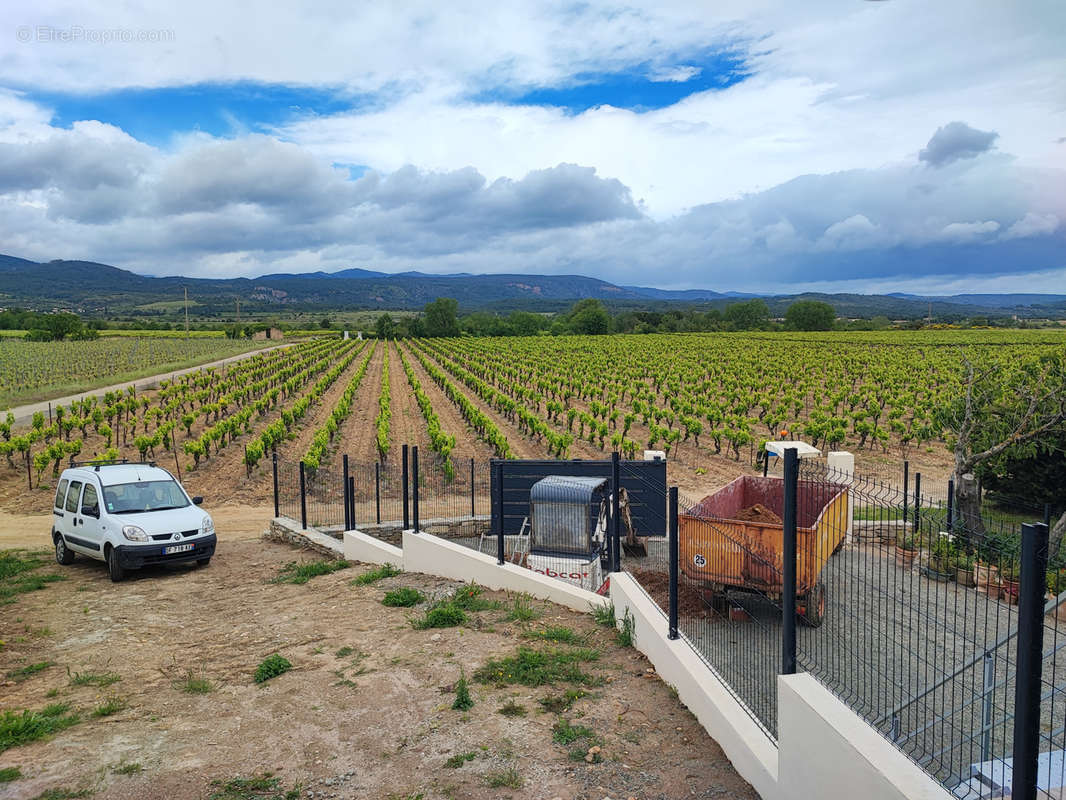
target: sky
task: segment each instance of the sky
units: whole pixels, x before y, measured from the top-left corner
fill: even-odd
[[[627,285],[781,293],[804,290],[936,294],[983,292],[1066,292],[1066,7],[1057,0],[861,0],[652,2],[305,2],[286,9],[244,2],[40,2],[0,7],[0,252],[34,260],[90,259],[147,274],[225,277],[361,267],[385,271],[584,274]]]

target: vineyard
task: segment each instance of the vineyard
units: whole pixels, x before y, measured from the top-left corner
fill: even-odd
[[[247,351],[261,345],[247,341],[195,336],[187,340],[173,336],[118,336],[91,341],[37,342],[0,338],[0,407],[75,393],[97,386],[111,384],[220,359]]]
[[[28,487],[34,510],[46,510],[53,478],[70,456],[151,458],[180,473],[193,491],[220,499],[239,498],[260,502],[268,495],[270,452],[291,464],[302,459],[310,472],[337,466],[343,453],[359,465],[392,460],[400,443],[420,446],[424,468],[451,480],[458,459],[503,457],[603,458],[613,450],[638,458],[645,448],[667,451],[672,480],[683,486],[711,488],[753,467],[762,442],[783,432],[827,449],[851,449],[865,472],[896,470],[902,457],[935,474],[949,468],[946,434],[938,425],[936,410],[962,392],[963,358],[1005,371],[1024,368],[1029,359],[1063,348],[1066,338],[1058,332],[991,331],[851,334],[699,334],[599,337],[539,337],[362,342],[322,338],[178,377],[149,392],[110,392],[36,416],[28,429],[0,421],[0,504],[25,510]],[[6,381],[16,367],[4,365]]]

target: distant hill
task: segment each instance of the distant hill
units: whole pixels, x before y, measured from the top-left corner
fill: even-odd
[[[182,300],[186,287],[201,314],[229,312],[236,299],[247,312],[281,310],[291,311],[418,309],[439,296],[456,297],[464,311],[481,309],[508,310],[522,308],[558,311],[583,298],[596,298],[617,309],[665,309],[673,307],[719,307],[756,295],[700,289],[674,290],[618,285],[582,275],[470,274],[431,275],[415,272],[388,274],[360,268],[304,274],[269,274],[254,278],[214,279],[146,276],[96,262],[56,260],[42,263],[0,254],[0,305],[38,309],[67,308],[89,315],[135,313],[145,305]],[[930,311],[939,318],[1015,314],[1028,317],[1066,317],[1066,295],[1010,294],[977,294],[948,297],[806,293],[764,297],[775,315],[780,316],[795,299],[820,299],[833,305],[841,316],[859,317],[922,318]]]

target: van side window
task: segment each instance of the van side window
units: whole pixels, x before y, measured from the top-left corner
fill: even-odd
[[[65,501],[65,498],[69,481],[68,479],[62,479],[59,483],[56,494],[54,503],[54,507],[62,509]]]
[[[66,498],[65,507],[66,511],[76,514],[79,510],[78,505],[78,501],[82,486],[82,482],[78,481],[71,481]]]
[[[90,484],[86,484],[85,486],[81,505],[83,510],[87,508],[98,507],[98,496],[95,487]]]

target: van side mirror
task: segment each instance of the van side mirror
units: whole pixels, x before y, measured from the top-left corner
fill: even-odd
[[[199,506],[203,504],[204,498],[201,496],[195,496],[191,498],[194,505]]]

